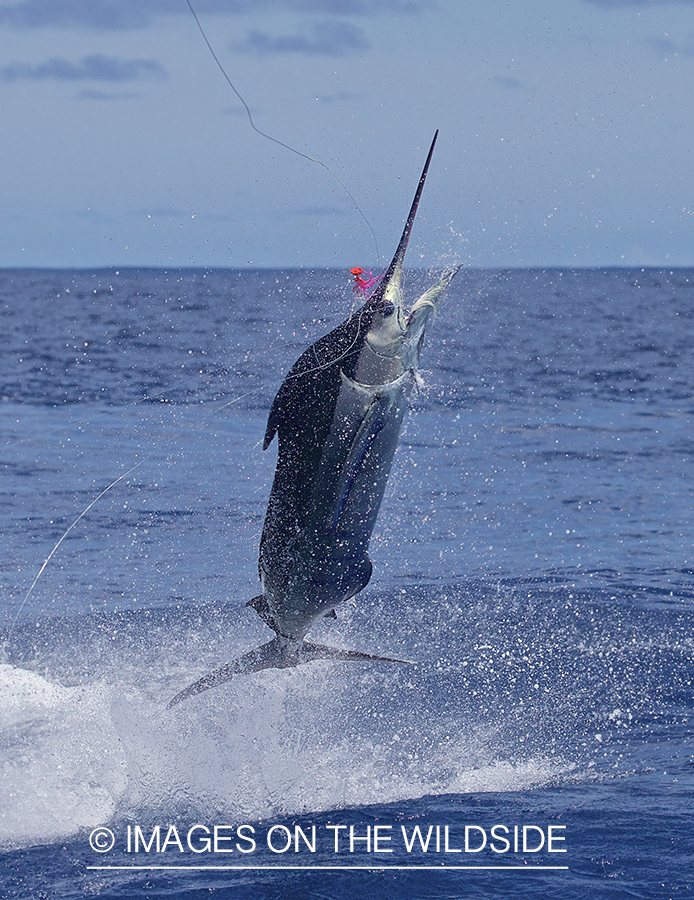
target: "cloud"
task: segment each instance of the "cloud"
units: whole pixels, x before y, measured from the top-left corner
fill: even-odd
[[[34,65],[16,62],[0,68],[0,83],[9,83],[21,80],[100,81],[105,82],[120,82],[150,79],[162,80],[169,77],[157,61],[140,59],[124,60],[98,55],[89,55],[77,63],[58,58],[52,58],[45,62]]]
[[[0,22],[26,28],[83,26],[108,30],[137,28],[149,24],[153,13],[166,11],[166,7],[173,5],[164,0],[85,0],[21,0],[10,5],[0,8]]]
[[[694,56],[694,37],[690,36],[687,43],[677,43],[668,37],[661,37],[648,39],[646,43],[659,57],[666,60],[672,57],[681,56],[691,57]]]
[[[507,90],[516,91],[527,91],[531,89],[528,86],[522,82],[517,78],[513,76],[497,76],[495,80],[502,87]]]
[[[155,18],[164,15],[191,16],[185,0],[15,0],[0,7],[0,23],[22,28],[60,27],[85,27],[100,30],[121,30],[142,28],[152,23]],[[416,13],[432,5],[432,0],[191,0],[196,13],[202,16],[212,14],[223,15],[254,14],[269,11],[291,11],[324,15],[371,15],[393,11],[403,14]]]
[[[295,34],[275,37],[261,31],[251,31],[245,42],[237,47],[240,51],[254,53],[260,56],[285,53],[308,55],[343,56],[349,53],[366,50],[370,46],[362,30],[356,25],[345,23],[321,22]]]

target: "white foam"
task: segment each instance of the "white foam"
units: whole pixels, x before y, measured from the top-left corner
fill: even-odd
[[[108,693],[102,686],[64,687],[50,682],[38,674],[8,665],[0,665],[0,676],[2,755],[0,762],[0,845],[19,846],[66,837],[77,832],[80,827],[91,826],[110,819],[126,786],[126,761],[109,713]]]
[[[547,782],[557,774],[557,764],[540,759],[511,763],[492,758],[487,734],[473,723],[450,720],[423,704],[416,717],[407,713],[424,699],[404,696],[400,669],[373,669],[319,662],[296,670],[267,671],[239,679],[167,711],[166,702],[174,692],[167,679],[131,658],[110,681],[65,688],[38,674],[9,666],[0,666],[0,704],[4,750],[0,788],[0,842],[18,847],[64,838],[113,819],[146,817],[163,820],[179,815],[208,821],[221,814],[231,821],[258,820],[273,816],[394,802],[432,794],[516,790]]]

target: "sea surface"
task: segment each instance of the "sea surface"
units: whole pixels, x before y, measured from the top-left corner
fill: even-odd
[[[416,665],[323,662],[243,676],[167,711],[166,702],[191,681],[269,639],[270,632],[245,602],[258,593],[257,551],[277,450],[261,451],[268,408],[289,366],[309,344],[345,318],[356,306],[345,271],[119,270],[0,270],[0,895],[12,898],[300,898],[681,898],[694,892],[694,269],[462,271],[451,285],[422,352],[422,383],[412,401],[372,544],[374,573],[369,587],[311,633],[320,642],[413,661]],[[434,274],[410,272],[405,287],[411,302]]]

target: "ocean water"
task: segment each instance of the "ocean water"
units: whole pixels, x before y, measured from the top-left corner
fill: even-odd
[[[422,360],[422,385],[412,402],[372,545],[374,573],[368,588],[312,633],[321,642],[412,660],[415,666],[323,662],[239,678],[166,712],[166,703],[183,686],[268,639],[270,632],[244,603],[258,591],[257,549],[277,451],[261,452],[267,411],[286,370],[307,345],[346,317],[355,304],[345,272],[185,270],[1,271],[0,483],[0,895],[14,898],[239,897],[270,898],[433,897],[684,898],[694,891],[694,664],[694,269],[462,271],[430,326]],[[414,271],[405,284],[411,300],[432,275]]]

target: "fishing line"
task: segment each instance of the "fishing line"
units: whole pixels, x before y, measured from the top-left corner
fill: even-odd
[[[225,79],[245,109],[251,127],[258,134],[297,155],[324,168],[341,186],[364,221],[370,231],[374,244],[377,258],[380,263],[380,251],[375,233],[369,221],[349,189],[331,168],[324,162],[300,151],[280,140],[264,132],[255,125],[250,108],[231,80],[213,48],[190,0],[186,1],[200,32],[213,58]],[[102,497],[129,475],[153,457],[153,453],[145,457],[113,481],[96,496],[68,527],[57,541],[44,561],[23,599],[10,627],[7,638],[10,638],[21,613],[48,564],[65,539],[85,516]],[[353,340],[346,350],[336,358],[321,364],[317,359],[319,365],[292,377],[301,377],[331,365],[347,356],[357,339],[360,329],[358,325]],[[249,395],[259,392],[262,388],[257,388],[229,401],[209,414],[211,416]],[[152,398],[147,397],[128,405],[129,408]],[[156,398],[172,388],[170,387],[154,396]],[[360,310],[358,315],[360,320],[364,310]],[[164,445],[169,443],[175,438],[171,437]]]
[[[190,1],[185,0],[194,18],[200,32],[213,58],[225,79],[245,109],[250,124],[254,131],[263,137],[275,143],[308,161],[315,163],[323,167],[341,186],[368,227],[375,245],[376,257],[380,262],[380,253],[376,236],[370,223],[352,194],[344,183],[328,165],[322,161],[300,151],[280,140],[262,131],[255,124],[250,109],[245,100],[234,85],[214,50]]]
[[[139,461],[133,466],[105,487],[80,513],[62,534],[44,561],[29,588],[10,626],[6,640],[10,638],[21,613],[48,564],[64,540],[96,503],[113,488],[141,466],[153,458],[156,453],[152,452]],[[264,389],[259,387],[242,394],[214,409],[202,419],[203,424],[207,419],[236,403]],[[176,436],[175,434],[163,443],[163,448],[172,443]]]
[[[62,543],[89,511],[110,491],[136,470],[154,457],[153,451],[107,485],[79,514],[58,539],[45,559],[24,597],[12,621],[6,639],[10,639],[21,614],[43,573]],[[357,325],[354,336],[346,349],[336,357],[322,363],[316,359],[317,365],[294,375],[287,375],[286,380],[291,380],[309,375],[335,364],[348,356],[357,339],[360,329],[361,318],[365,312],[363,308],[357,312]],[[264,385],[243,393],[217,406],[202,418],[202,423],[236,403],[263,390]],[[162,396],[170,390],[195,379],[196,375],[188,378],[181,379],[156,394],[145,396],[123,407],[113,407],[118,410],[129,409]],[[220,367],[212,373],[207,373],[211,379],[231,370],[226,367]],[[82,423],[77,421],[53,430],[53,432],[71,428]],[[165,448],[176,439],[177,435],[171,435],[158,450]],[[102,411],[96,418],[109,414]]]
[[[63,533],[50,552],[44,561],[25,596],[10,626],[7,638],[8,640],[12,636],[13,630],[20,615],[34,588],[51,559],[64,540],[79,522],[100,499],[113,487],[138,468],[152,456],[150,455],[137,463],[116,479],[98,494]]]

